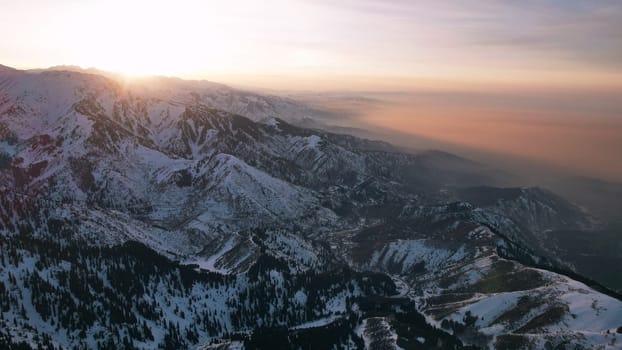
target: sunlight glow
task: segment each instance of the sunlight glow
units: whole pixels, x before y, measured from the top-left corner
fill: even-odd
[[[202,1],[187,2],[185,6],[177,7],[165,6],[164,2],[150,1],[131,1],[133,2],[94,3],[81,8],[82,15],[72,27],[85,28],[74,32],[72,28],[65,28],[69,32],[73,32],[74,40],[84,43],[78,54],[80,64],[123,73],[130,75],[186,75],[204,64],[221,65],[226,62],[220,53],[230,47],[228,43],[237,34],[219,31],[218,17],[213,15],[219,11],[218,2],[208,2],[211,6],[201,7]],[[87,14],[97,14],[94,18]],[[200,36],[192,35],[201,32]]]

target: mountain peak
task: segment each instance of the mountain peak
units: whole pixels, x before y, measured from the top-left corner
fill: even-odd
[[[5,71],[17,71],[17,69],[7,66],[0,64],[0,72]]]

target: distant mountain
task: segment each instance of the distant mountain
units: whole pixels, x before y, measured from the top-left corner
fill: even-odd
[[[443,152],[404,153],[390,144],[296,126],[290,122],[315,111],[293,100],[239,91],[216,83],[152,77],[127,84],[97,74],[55,69],[39,72],[8,70],[0,71],[0,320],[0,346],[50,346],[98,348],[300,348],[390,348],[494,346],[500,348],[537,348],[562,346],[568,342],[594,348],[615,342],[617,327],[622,326],[622,303],[614,292],[575,272],[582,272],[550,238],[550,233],[565,229],[587,232],[599,228],[585,212],[551,192],[537,188],[494,189],[498,172],[484,165]]]
[[[95,68],[84,69],[76,66],[55,66],[42,70],[32,70],[32,72],[67,71],[94,74],[107,77],[115,81],[134,93],[142,96],[184,103],[201,103],[217,109],[245,116],[256,121],[265,121],[274,118],[281,118],[295,124],[301,124],[305,121],[312,120],[319,125],[323,125],[322,120],[333,117],[332,113],[309,107],[307,105],[291,99],[272,95],[264,95],[244,90],[231,88],[226,85],[205,80],[185,80],[173,77],[158,76],[133,78],[129,79],[121,74],[99,70]]]
[[[0,71],[15,71],[16,69],[6,66],[0,64]]]
[[[108,77],[112,79],[122,79],[122,75],[120,73],[116,73],[103,70],[92,67],[88,68],[83,68],[79,66],[75,65],[56,65],[58,66],[53,66],[43,69],[30,69],[26,71],[33,73],[37,73],[53,71],[65,71],[82,73],[87,74],[91,74],[103,76]]]

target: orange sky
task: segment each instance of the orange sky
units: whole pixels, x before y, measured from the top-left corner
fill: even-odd
[[[594,176],[615,181],[622,181],[622,104],[616,101],[613,95],[608,98],[598,96],[568,97],[548,104],[538,103],[538,98],[521,96],[513,98],[520,102],[505,105],[498,102],[499,95],[472,96],[472,101],[464,102],[467,97],[441,93],[431,96],[402,97],[400,102],[385,103],[361,112],[363,120],[370,125],[380,126],[402,133],[409,133],[457,146],[463,146],[488,152],[535,160],[553,167],[571,171],[578,175]],[[408,143],[401,140],[402,145]]]

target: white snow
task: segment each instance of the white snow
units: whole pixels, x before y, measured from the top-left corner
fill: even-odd
[[[290,330],[295,330],[313,328],[322,327],[332,323],[337,319],[341,317],[335,315],[331,315],[326,317],[311,321],[291,327],[290,326]]]
[[[223,256],[225,254],[233,248],[236,238],[232,235],[225,243],[220,250],[208,258],[206,259],[187,260],[184,264],[193,264],[198,265],[200,269],[216,272],[220,273],[225,274],[229,272],[227,269],[223,269],[216,266],[218,262]]]

